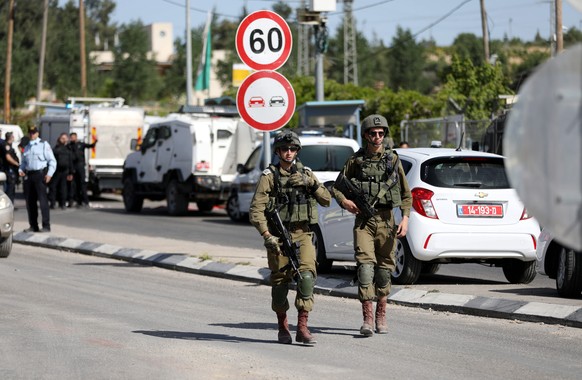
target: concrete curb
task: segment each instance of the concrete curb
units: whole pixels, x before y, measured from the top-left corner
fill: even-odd
[[[160,267],[178,271],[268,285],[270,272],[268,268],[264,268],[205,260],[185,255],[128,248],[112,245],[59,237],[47,234],[18,232],[13,235],[13,241],[22,244],[62,250]],[[402,287],[393,287],[388,301],[394,304],[487,317],[556,324],[582,328],[582,307],[534,302],[530,302],[466,295],[433,292]],[[315,293],[357,299],[357,287],[344,279],[339,279],[332,276],[318,275]]]

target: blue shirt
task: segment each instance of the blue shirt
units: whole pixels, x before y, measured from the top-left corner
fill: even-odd
[[[31,140],[25,149],[22,155],[22,161],[20,167],[20,171],[26,172],[40,170],[44,169],[48,167],[47,175],[52,177],[56,169],[56,159],[49,144],[43,141],[39,138]]]

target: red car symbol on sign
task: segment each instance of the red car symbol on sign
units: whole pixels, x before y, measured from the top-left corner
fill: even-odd
[[[251,97],[249,100],[249,107],[263,107],[265,106],[265,102],[263,98],[261,97]]]

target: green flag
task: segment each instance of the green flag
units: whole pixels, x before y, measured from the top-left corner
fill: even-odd
[[[203,47],[201,60],[197,72],[197,77],[195,86],[195,90],[200,91],[204,90],[208,90],[210,86],[211,64],[211,25],[212,15],[213,14],[209,13],[207,22],[205,28],[205,38],[203,43]]]

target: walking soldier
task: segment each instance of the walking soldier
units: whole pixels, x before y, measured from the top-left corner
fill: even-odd
[[[406,236],[412,199],[409,187],[401,164],[396,153],[389,148],[385,148],[383,142],[389,132],[387,120],[381,115],[370,115],[362,121],[362,137],[365,145],[348,159],[334,186],[334,196],[342,207],[356,215],[354,229],[354,240],[355,258],[357,262],[357,276],[359,284],[358,295],[362,304],[363,318],[360,334],[372,337],[374,329],[373,300],[377,298],[375,327],[378,334],[387,334],[386,313],[387,298],[391,287],[391,274],[395,269],[395,245],[397,238]],[[338,181],[343,175],[360,194],[359,199],[351,198],[346,191],[342,192]],[[402,221],[398,226],[394,226],[394,217],[392,209],[400,206],[402,213]],[[365,207],[366,210],[358,208],[357,203]]]
[[[267,250],[268,264],[271,271],[272,301],[272,310],[277,314],[278,324],[278,343],[291,344],[292,340],[288,325],[287,314],[289,303],[287,298],[289,284],[294,277],[297,282],[297,290],[295,305],[298,311],[298,323],[296,337],[297,342],[308,344],[316,343],[307,326],[308,314],[313,308],[314,300],[313,291],[316,279],[316,255],[312,240],[313,235],[308,226],[318,221],[317,204],[328,207],[331,201],[331,194],[318,180],[309,168],[302,165],[297,156],[301,146],[298,136],[293,132],[279,132],[274,141],[273,151],[279,158],[279,163],[269,165],[260,178],[250,208],[250,220],[264,239],[264,244]],[[280,234],[269,222],[265,212],[275,210],[288,234]],[[289,260],[294,258],[293,252],[287,252],[283,248],[296,247],[299,258],[298,269],[294,270]],[[293,244],[280,244],[290,236]]]

